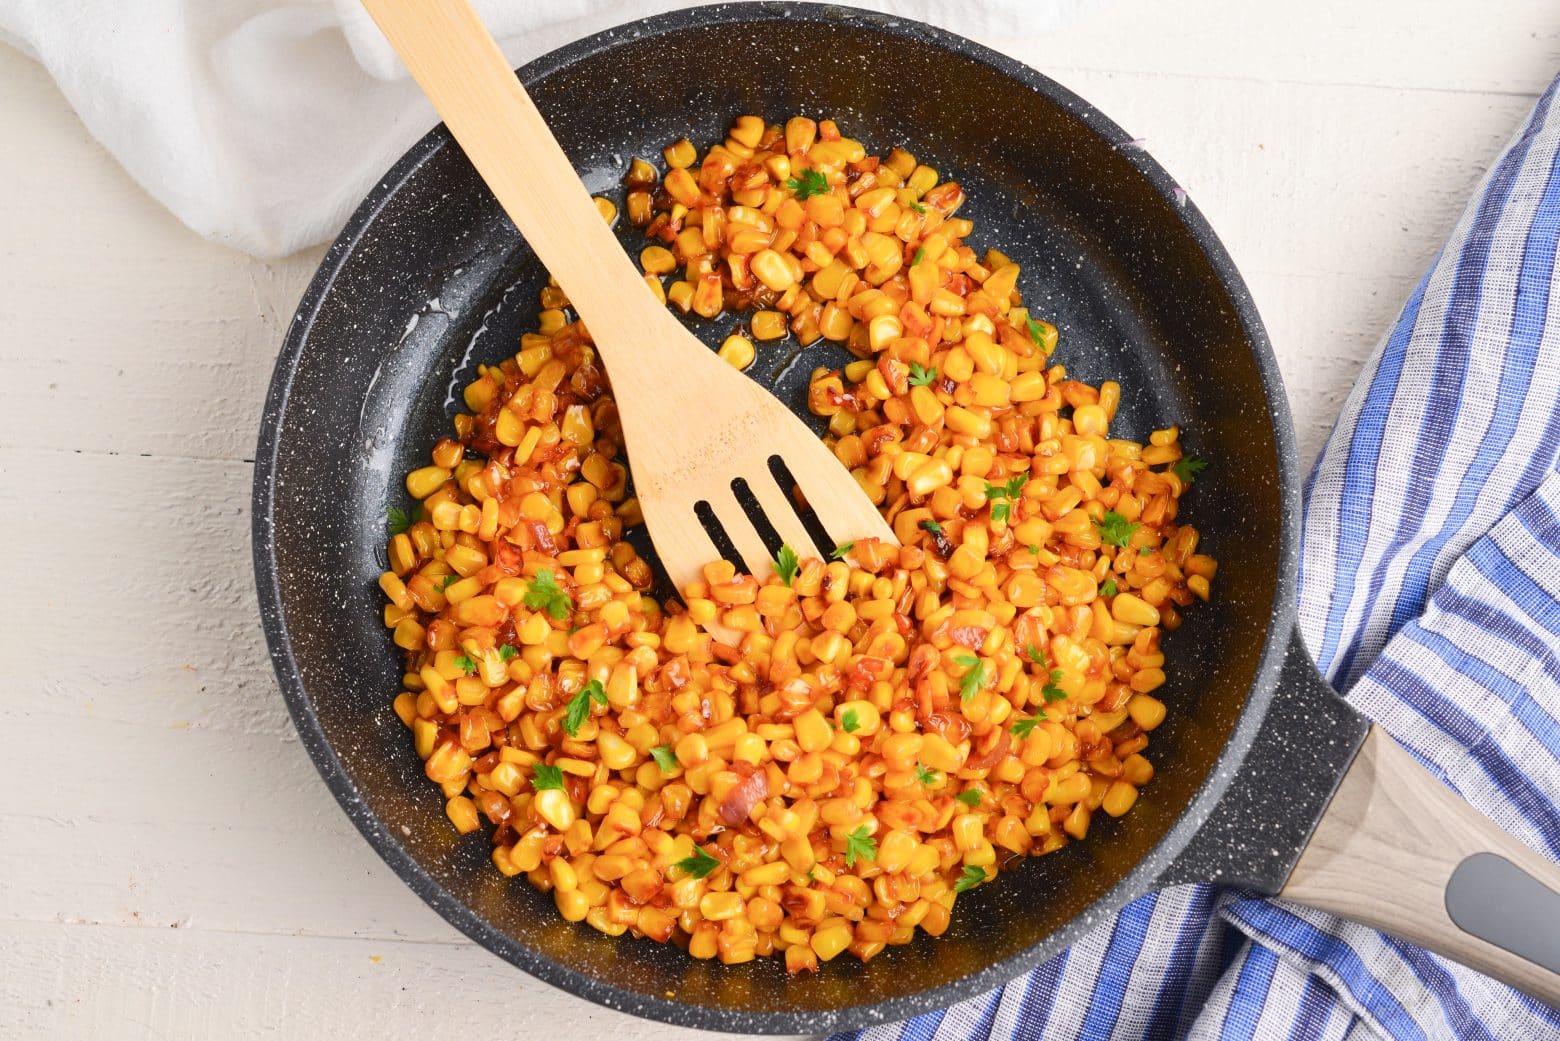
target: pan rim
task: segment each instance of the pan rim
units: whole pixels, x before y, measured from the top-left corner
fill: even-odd
[[[668,1023],[703,1029],[767,1033],[832,1031],[894,1021],[943,1007],[1007,982],[1098,924],[1100,911],[1112,912],[1129,900],[1158,887],[1157,880],[1189,844],[1233,780],[1265,716],[1294,625],[1298,576],[1299,488],[1293,426],[1276,358],[1248,288],[1212,227],[1167,172],[1142,148],[1118,148],[1125,159],[1172,208],[1209,262],[1250,345],[1266,398],[1274,435],[1281,517],[1272,617],[1244,706],[1212,769],[1181,815],[1152,849],[1088,909],[1038,943],[967,976],[914,994],[822,1011],[749,1011],[688,1004],[629,989],[565,966],[500,931],[448,891],[412,856],[393,829],[373,813],[327,738],[293,652],[283,601],[274,530],[275,487],[282,426],[297,369],[315,322],[344,265],[373,226],[380,211],[420,167],[453,142],[441,122],[415,143],[377,182],[327,251],[292,319],[267,392],[255,458],[251,539],[261,620],[278,683],[303,746],[343,810],[380,857],[428,905],[468,937],[539,980],[609,1008]],[[891,37],[911,39],[986,66],[1064,109],[1109,145],[1128,145],[1131,136],[1081,97],[1031,67],[945,29],[904,18],[830,3],[764,1],[683,8],[598,32],[540,56],[517,71],[525,83],[535,82],[625,42],[716,24],[776,21],[849,22]]]

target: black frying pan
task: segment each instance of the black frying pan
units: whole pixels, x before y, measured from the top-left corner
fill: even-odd
[[[1135,897],[1171,883],[1207,879],[1278,893],[1369,729],[1320,680],[1294,633],[1300,489],[1289,413],[1272,353],[1250,297],[1218,239],[1165,171],[1090,105],[1035,71],[953,35],[920,24],[836,7],[758,3],[683,10],[582,40],[531,63],[519,74],[592,191],[614,193],[628,161],[685,134],[698,143],[720,139],[735,114],[832,116],[877,154],[900,143],[966,189],[977,249],[994,244],[1021,263],[1025,301],[1062,330],[1058,359],[1083,380],[1119,379],[1123,394],[1117,428],[1136,439],[1171,421],[1210,463],[1183,512],[1221,563],[1215,596],[1166,639],[1169,719],[1152,737],[1157,777],[1122,821],[1097,816],[1087,841],[1037,859],[962,897],[947,935],[888,950],[867,965],[838,958],[816,976],[787,977],[778,958],[731,967],[691,959],[674,946],[607,937],[559,918],[547,896],[492,869],[486,834],[455,835],[390,703],[401,673],[375,590],[388,506],[402,505],[401,478],[447,430],[461,388],[479,363],[501,360],[533,324],[544,273],[442,127],[431,132],[383,178],[334,244],[299,307],[273,378],[257,450],[253,542],[263,620],[281,685],[305,745],[348,815],[396,872],[441,914],[481,944],[549,983],[614,1008],[700,1028],[760,1032],[820,1031],[906,1017],[991,989],[1065,946]],[[811,368],[847,361],[844,351],[822,342],[801,352],[788,342],[764,346],[750,373],[807,419],[804,385]],[[1350,774],[1364,782],[1401,756],[1382,745]],[[1322,844],[1306,863],[1347,873],[1357,860]],[[713,344],[730,329],[730,317],[697,326]],[[624,228],[624,242],[637,252],[638,229]],[[1510,956],[1490,945],[1489,968]],[[1373,821],[1370,801],[1350,811]]]

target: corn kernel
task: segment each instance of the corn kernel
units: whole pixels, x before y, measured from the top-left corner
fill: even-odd
[[[754,361],[756,353],[753,343],[744,337],[736,334],[728,337],[723,342],[718,352],[719,356],[726,362],[739,370],[745,369]]]
[[[749,324],[754,337],[759,340],[774,340],[784,337],[787,331],[785,317],[779,311],[763,310],[754,314],[750,319]]]

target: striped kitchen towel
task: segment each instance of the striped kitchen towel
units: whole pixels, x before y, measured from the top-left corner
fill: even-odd
[[[1300,626],[1321,669],[1354,707],[1376,720],[1450,787],[1534,849],[1560,860],[1560,299],[1555,253],[1560,231],[1560,108],[1555,81],[1487,177],[1450,239],[1362,374],[1309,481],[1305,511]],[[1560,1041],[1560,1012],[1422,949],[1323,913],[1237,891],[1195,884],[1148,895],[1066,952],[995,992],[906,1022],[840,1036],[861,1041],[1000,1039],[1251,1039],[1283,1041],[1362,1039]]]

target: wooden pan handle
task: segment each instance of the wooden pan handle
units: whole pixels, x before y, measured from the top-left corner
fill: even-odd
[[[1499,828],[1429,773],[1379,727],[1372,727],[1279,896],[1348,918],[1401,937],[1503,981],[1549,1004],[1560,1005],[1560,869]]]

